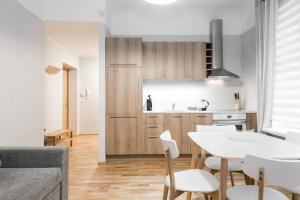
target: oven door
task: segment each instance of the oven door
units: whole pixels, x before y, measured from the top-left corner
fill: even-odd
[[[246,120],[214,120],[213,123],[213,125],[217,126],[221,126],[234,125],[236,126],[236,130],[238,131],[242,131],[246,130]]]

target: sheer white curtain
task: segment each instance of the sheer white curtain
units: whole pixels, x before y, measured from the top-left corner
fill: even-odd
[[[275,53],[276,31],[277,18],[278,0],[256,0],[256,11],[257,45],[257,66],[258,106],[258,130],[260,131],[271,126],[273,87],[273,78],[275,62]]]

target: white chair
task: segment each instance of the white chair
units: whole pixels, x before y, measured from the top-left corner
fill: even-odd
[[[167,175],[164,181],[165,186],[164,189],[163,200],[167,200],[168,192],[170,189],[170,200],[173,200],[185,192],[187,192],[187,199],[190,200],[192,192],[199,192],[211,196],[213,200],[218,199],[218,193],[219,183],[215,176],[208,172],[203,170],[195,169],[186,170],[184,171],[174,172],[171,164],[172,160],[179,157],[179,152],[177,146],[176,141],[172,139],[171,135],[169,131],[166,131],[160,135],[161,143],[165,152],[166,159],[167,163]]]
[[[202,125],[197,125],[196,129],[198,133],[199,132],[236,132],[236,128],[234,125],[222,126]],[[205,160],[205,166],[209,168],[212,171],[210,172],[214,174],[219,171],[220,171],[221,167],[221,159],[215,156],[210,156],[212,157],[207,157]],[[241,160],[228,160],[228,168],[230,173],[230,177],[232,186],[234,186],[234,181],[232,172],[235,172],[242,173],[242,164],[243,164]]]
[[[300,175],[299,171],[300,167],[300,161],[280,160],[269,159],[257,157],[255,156],[247,155],[244,160],[243,171],[246,174],[250,177],[258,181],[258,185],[244,185],[232,187],[227,189],[227,193],[226,195],[228,200],[290,200],[285,195],[278,191],[274,189],[269,187],[265,187],[264,184],[280,187],[288,188],[293,187],[300,185]]]
[[[300,133],[298,132],[288,132],[285,139],[288,142],[293,143],[295,144],[300,145]],[[300,185],[299,187],[289,188],[284,188],[288,191],[292,193],[292,200],[296,200],[296,195],[300,195]]]

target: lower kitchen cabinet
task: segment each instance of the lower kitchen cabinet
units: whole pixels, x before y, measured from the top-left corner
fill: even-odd
[[[257,132],[257,114],[255,113],[247,113],[246,116],[246,129],[249,130],[255,130],[253,131]]]
[[[190,129],[189,122],[190,119],[189,114],[166,114],[165,117],[165,130],[170,130],[172,137],[176,142],[178,146],[180,154],[189,154],[190,152],[190,140],[187,134],[188,133]]]
[[[139,123],[140,121],[139,117],[133,116],[107,116],[107,121],[106,144],[106,154],[109,155],[123,155],[136,154],[140,153],[141,146],[140,127]]]
[[[164,152],[160,142],[160,134],[164,131],[164,127],[163,124],[143,124],[142,131],[143,134],[142,135],[143,139],[142,140],[144,145],[142,150],[144,154],[163,154]]]

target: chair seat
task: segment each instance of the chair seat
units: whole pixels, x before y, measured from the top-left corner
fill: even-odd
[[[295,187],[291,188],[286,188],[284,189],[290,192],[296,194],[300,194],[300,187]]]
[[[190,192],[195,192],[208,193],[216,191],[219,187],[219,183],[215,176],[214,176],[210,173],[206,171],[197,169],[190,169],[192,170],[187,170],[174,173],[175,179],[175,189],[179,191]],[[164,182],[167,187],[170,187],[170,183],[169,176],[166,176]]]
[[[227,189],[227,196],[228,200],[258,200],[258,186],[250,185],[241,185],[243,186],[238,186],[232,187]],[[264,187],[264,200],[289,200],[285,195],[278,191],[272,188],[266,187]]]
[[[205,165],[209,168],[215,170],[220,171],[221,167],[221,159],[215,156],[212,156],[205,159]],[[228,160],[228,167],[229,171],[242,171],[242,168],[243,164],[241,160]]]

